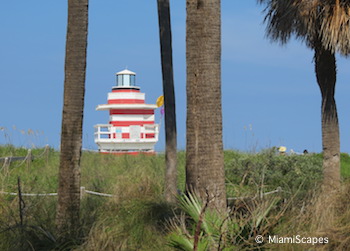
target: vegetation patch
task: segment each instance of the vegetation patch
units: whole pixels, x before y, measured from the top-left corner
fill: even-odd
[[[193,248],[194,240],[197,232],[199,246],[206,247],[220,245],[228,250],[268,248],[257,244],[254,239],[255,234],[287,234],[292,233],[291,229],[305,233],[322,234],[313,230],[316,196],[322,176],[322,154],[294,155],[279,155],[275,149],[267,149],[259,153],[253,154],[234,151],[225,151],[226,185],[230,209],[221,215],[215,215],[206,209],[200,213],[206,203],[184,195],[185,181],[185,152],[178,152],[178,172],[179,206],[167,204],[163,199],[164,173],[164,155],[148,156],[125,156],[103,155],[92,152],[83,152],[81,167],[82,186],[87,190],[112,195],[107,197],[84,193],[81,203],[81,228],[78,236],[73,236],[69,242],[59,243],[56,237],[55,220],[57,196],[22,196],[22,211],[19,210],[19,196],[7,194],[0,194],[0,250],[163,250],[186,249],[185,244],[180,244],[176,241],[182,241]],[[57,177],[59,161],[59,153],[52,149],[32,149],[32,154],[37,157],[30,161],[14,161],[7,164],[0,162],[0,191],[18,193],[18,176],[20,180],[22,193],[57,193]],[[349,233],[347,226],[350,213],[347,205],[348,189],[337,196],[338,205],[335,209],[339,213],[330,236],[334,248],[349,245],[344,236]],[[1,157],[12,156],[27,156],[28,149],[9,146],[0,146]],[[342,172],[345,188],[348,180],[350,156],[342,153]],[[198,228],[198,219],[202,217],[202,225]],[[280,245],[270,247],[277,250]]]

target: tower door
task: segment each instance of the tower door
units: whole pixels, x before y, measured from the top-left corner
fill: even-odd
[[[130,133],[130,139],[136,140],[140,140],[141,136],[141,126],[137,125],[133,125],[129,127]]]

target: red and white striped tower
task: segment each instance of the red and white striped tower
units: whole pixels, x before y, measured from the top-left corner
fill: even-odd
[[[117,85],[112,87],[112,92],[108,93],[108,104],[97,105],[96,110],[109,110],[110,118],[109,124],[101,124],[95,125],[95,142],[98,146],[100,152],[105,153],[125,154],[154,153],[154,146],[158,140],[158,125],[154,123],[154,110],[158,107],[154,104],[145,104],[145,94],[140,92],[140,87],[135,86],[135,82],[136,74],[128,70],[124,70],[116,73],[117,79]]]

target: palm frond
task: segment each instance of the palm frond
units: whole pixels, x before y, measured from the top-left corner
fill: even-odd
[[[325,46],[334,52],[339,52],[344,55],[348,55],[350,52],[350,1],[340,0],[336,0],[331,4],[326,4],[322,5],[321,13],[322,17],[321,27],[322,41]]]
[[[332,51],[333,53],[338,52],[347,56],[350,52],[350,0],[261,0],[257,0],[258,3],[266,6],[264,10],[265,14],[264,22],[267,23],[266,34],[272,41],[276,41],[284,44],[288,42],[292,35],[305,42],[307,46],[314,48],[314,40],[321,40],[324,47]]]
[[[251,206],[247,205],[247,211],[245,212],[238,207],[232,207],[230,211],[224,212],[211,211],[206,206],[207,203],[203,205],[196,195],[190,193],[180,198],[180,204],[184,214],[177,216],[172,220],[170,220],[168,226],[170,234],[168,235],[169,245],[179,250],[187,251],[192,250],[196,247],[198,251],[210,250],[214,248],[214,250],[245,250],[257,248],[254,238],[257,234],[264,234],[269,231],[274,222],[270,215],[272,210],[276,210],[276,206],[281,198],[278,196],[273,196],[268,199],[255,200],[251,202]],[[282,208],[281,212],[285,211]]]
[[[180,232],[173,232],[168,235],[168,241],[169,239],[168,245],[179,250],[188,251],[192,251],[193,249],[193,241],[192,241],[185,235],[181,234],[181,230],[178,231]]]
[[[288,42],[292,35],[295,35],[301,39],[305,39],[306,30],[307,28],[304,22],[301,17],[302,13],[300,9],[299,1],[293,0],[258,0],[259,3],[267,5],[264,10],[265,16],[264,21],[267,25],[266,29],[266,33],[267,37],[274,41],[281,42],[279,43],[284,44]]]

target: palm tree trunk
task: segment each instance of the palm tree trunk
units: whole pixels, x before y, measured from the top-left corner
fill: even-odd
[[[226,199],[224,165],[223,156],[221,91],[221,5],[220,0],[187,0],[186,41],[187,85],[187,134],[186,157],[186,181],[187,191],[195,191],[204,202],[209,198],[209,208],[220,210],[226,210]]]
[[[165,122],[166,144],[166,154],[165,152],[166,162],[165,187],[165,199],[169,202],[176,202],[177,186],[177,141],[176,118],[175,99],[173,75],[172,50],[172,43],[171,30],[170,15],[169,0],[158,0],[158,7],[159,29],[160,39],[163,85],[164,102],[165,112]]]
[[[335,56],[331,51],[326,49],[321,45],[321,41],[315,41],[315,68],[317,81],[321,91],[322,99],[322,136],[323,152],[324,188],[327,190],[334,190],[339,188],[340,184],[340,145],[339,128],[337,110],[336,104],[334,96],[335,95],[336,75],[336,61]]]
[[[65,75],[64,86],[64,99],[62,121],[61,136],[59,176],[58,199],[58,205],[56,219],[59,236],[64,239],[73,238],[77,232],[79,227],[80,191],[80,164],[82,141],[82,130],[84,103],[86,63],[87,36],[88,18],[88,0],[68,0],[68,21],[66,41]]]

